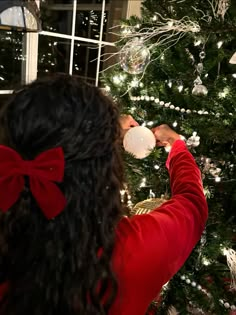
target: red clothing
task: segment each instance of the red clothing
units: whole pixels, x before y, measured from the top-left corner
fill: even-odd
[[[207,206],[203,191],[200,172],[192,156],[188,151],[184,142],[178,139],[174,144],[167,160],[167,165],[170,174],[172,194],[172,199],[150,213],[142,215],[138,215],[131,218],[123,218],[118,225],[117,230],[117,238],[114,251],[113,260],[113,267],[117,277],[119,286],[118,295],[108,315],[144,315],[150,302],[157,296],[163,286],[182,266],[200,237],[205,225],[207,217]],[[7,290],[7,283],[0,285],[0,298]]]
[[[187,149],[184,141],[178,140],[174,144],[167,160],[167,166],[169,169],[172,194],[172,199],[150,213],[122,219],[117,228],[117,239],[114,252],[113,261],[114,270],[118,279],[119,287],[118,295],[108,315],[144,315],[150,303],[158,294],[163,286],[182,266],[190,254],[193,248],[199,240],[207,219],[208,211],[206,200],[204,196],[200,172],[192,156]]]

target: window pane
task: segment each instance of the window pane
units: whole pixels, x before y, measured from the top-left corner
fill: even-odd
[[[38,77],[43,76],[58,72],[64,73],[68,73],[69,71],[70,50],[71,46],[71,41],[67,39],[58,38],[40,35],[39,38],[38,66]]]
[[[42,3],[40,10],[41,10],[42,28],[45,31],[47,31],[71,35],[72,31],[72,27],[73,5],[73,0],[63,1],[55,0],[52,0],[43,2]]]
[[[76,41],[75,44],[74,55],[73,74],[80,76],[86,79],[86,80],[95,83],[97,64],[98,50],[98,46],[94,44],[84,42],[80,42]]]
[[[78,11],[76,17],[76,27],[75,34],[76,36],[85,37],[87,38],[99,40],[101,23],[102,12],[98,10],[94,11],[95,10],[92,10],[88,11]],[[104,22],[104,34],[105,32],[106,32],[107,22],[107,13],[105,13]],[[105,39],[105,33],[103,37],[104,41]]]
[[[5,31],[1,30],[0,33],[0,89],[4,89],[8,90],[13,89],[16,85],[19,86],[21,81],[21,73],[22,61],[26,58],[22,54],[22,49],[23,35],[21,32],[17,32]]]

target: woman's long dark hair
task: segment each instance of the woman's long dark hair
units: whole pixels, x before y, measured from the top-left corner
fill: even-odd
[[[64,211],[53,220],[47,220],[33,198],[26,182],[25,189],[17,203],[6,213],[0,213],[0,282],[9,281],[10,285],[9,292],[0,304],[0,315],[68,315],[77,314],[84,315],[107,314],[116,294],[117,283],[110,264],[115,240],[115,227],[122,214],[120,195],[123,173],[119,150],[119,138],[120,134],[119,115],[116,105],[97,88],[83,83],[74,76],[60,75],[48,80],[36,81],[15,94],[10,102],[2,109],[0,117],[0,143],[12,147],[25,159],[33,159],[40,153],[51,148],[61,146],[65,155],[65,171],[64,180],[60,187],[67,199],[67,205]]]

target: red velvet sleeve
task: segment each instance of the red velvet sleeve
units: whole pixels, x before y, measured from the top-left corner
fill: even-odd
[[[117,229],[118,244],[120,242],[119,259],[115,259],[115,263],[121,282],[125,282],[123,289],[125,291],[142,289],[142,298],[150,302],[157,295],[161,288],[182,266],[201,236],[207,219],[208,211],[206,200],[204,196],[200,172],[192,156],[183,141],[177,140],[173,145],[167,161],[167,167],[169,170],[172,194],[172,198],[157,209],[148,214],[134,216],[131,219],[127,218],[122,219]]]

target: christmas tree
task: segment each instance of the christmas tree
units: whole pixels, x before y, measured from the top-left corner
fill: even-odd
[[[202,171],[204,189],[209,205],[209,219],[205,230],[200,241],[183,267],[163,289],[160,295],[150,306],[149,314],[188,314],[233,314],[236,309],[236,220],[235,216],[236,194],[236,113],[235,109],[236,97],[236,0],[220,0],[143,0],[141,18],[132,17],[113,30],[119,37],[117,41],[118,51],[118,62],[104,74],[105,90],[122,105],[122,111],[133,116],[140,124],[150,128],[163,123],[169,124],[180,134],[184,136],[189,147]],[[164,149],[156,149],[147,157],[139,160],[130,154],[125,154],[127,187],[122,193],[123,200],[130,208],[138,202],[150,198],[154,198],[138,207],[151,207],[171,197],[168,174],[164,166],[167,155]]]

